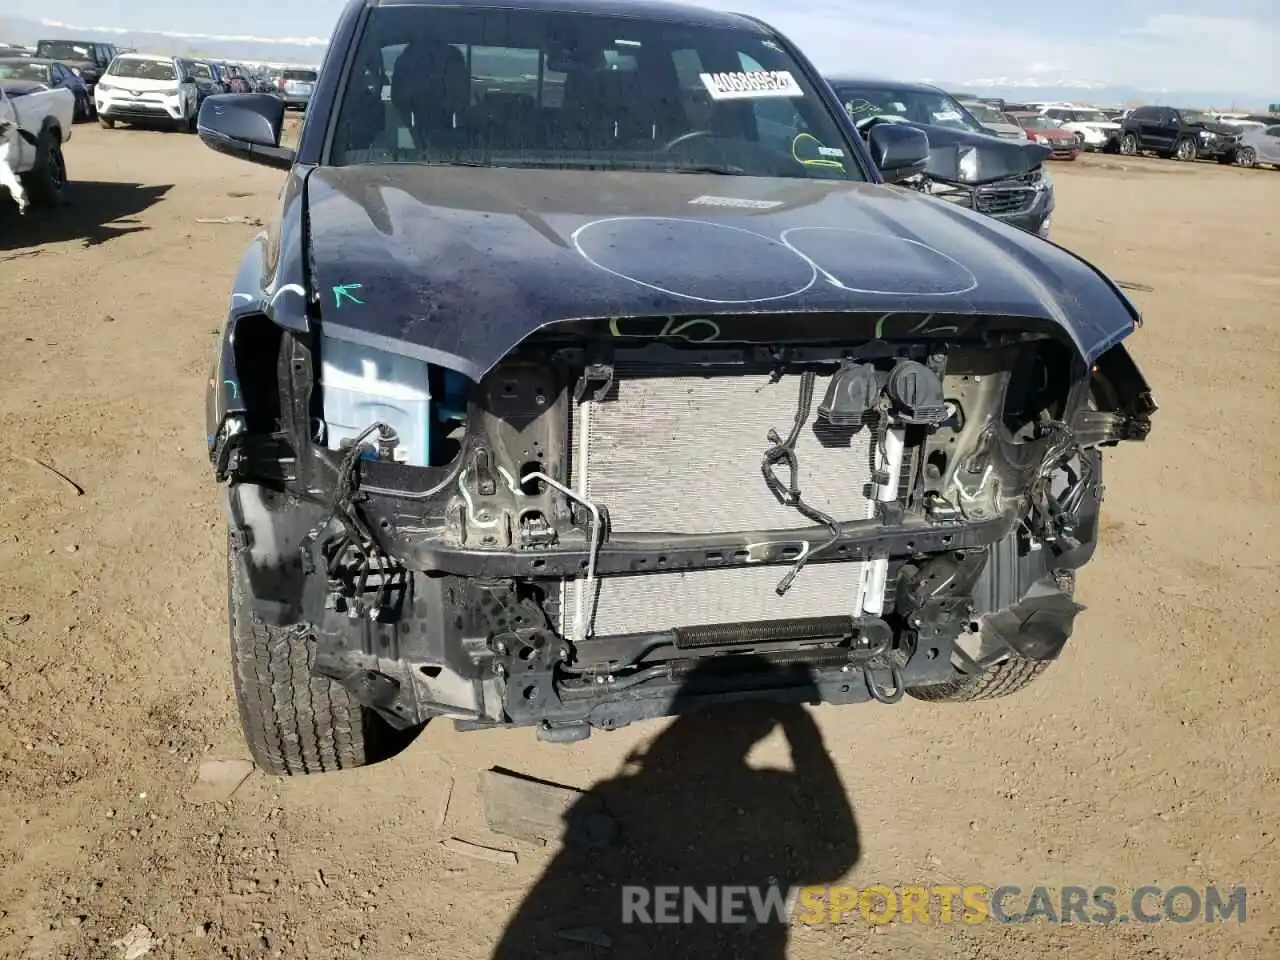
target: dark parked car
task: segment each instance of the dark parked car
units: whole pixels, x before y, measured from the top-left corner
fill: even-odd
[[[74,120],[79,121],[92,119],[94,115],[93,102],[86,83],[67,66],[57,61],[31,57],[0,57],[0,80],[20,80],[40,83],[52,89],[66,88],[75,96],[75,107]]]
[[[114,45],[97,41],[77,40],[39,40],[34,54],[41,58],[60,61],[85,82],[92,100],[97,82],[119,51]]]
[[[953,96],[932,85],[841,74],[827,79],[855,125],[863,125],[878,118],[911,124],[926,132],[935,156],[933,166],[946,168],[963,141],[969,141],[969,148],[983,144],[982,138],[994,136]],[[966,206],[1032,233],[1048,236],[1055,203],[1052,179],[1039,162],[1028,169],[1002,180],[973,186],[951,185],[937,193],[945,199]]]
[[[286,106],[274,95],[229,94],[206,99],[197,130],[212,149],[286,170],[278,223],[255,239],[239,264],[206,398],[212,472],[227,485],[232,655],[241,722],[256,763],[273,774],[311,773],[368,764],[392,753],[432,718],[453,718],[464,730],[528,725],[553,742],[729,699],[838,702],[980,699],[1027,687],[1058,654],[1073,630],[1075,574],[1097,543],[1104,446],[1146,437],[1154,404],[1123,343],[1140,320],[1131,301],[1080,256],[968,210],[892,186],[924,169],[930,144],[918,127],[881,119],[860,139],[830,88],[790,41],[756,19],[652,0],[465,0],[443,4],[354,0],[339,17],[297,149],[280,146]],[[1038,146],[984,137],[1008,163],[1045,154]]]
[[[231,92],[230,88],[222,67],[214,62],[202,60],[195,60],[190,62],[190,74],[197,87],[199,103],[203,101],[208,95]]]
[[[1198,110],[1160,106],[1143,106],[1135,109],[1121,121],[1120,152],[1125,155],[1135,155],[1142,152],[1152,152],[1164,157],[1190,161],[1202,158],[1214,159],[1223,164],[1235,163],[1242,132],[1240,128],[1215,120]]]

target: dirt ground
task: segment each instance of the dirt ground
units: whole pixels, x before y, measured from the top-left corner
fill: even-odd
[[[363,771],[281,781],[254,772],[229,799],[209,803],[192,785],[202,760],[247,758],[236,720],[227,656],[224,527],[202,437],[204,385],[236,262],[254,226],[198,223],[199,218],[273,215],[281,174],[214,154],[189,135],[79,126],[67,150],[76,202],[52,215],[23,222],[7,204],[0,211],[0,892],[0,957],[122,957],[113,942],[141,923],[156,939],[149,957],[487,957],[556,853],[487,834],[475,798],[480,771],[498,765],[584,789],[613,778],[666,724],[642,724],[567,747],[539,744],[531,732],[464,734],[433,724],[401,758]],[[1276,544],[1280,539],[1280,356],[1274,334],[1280,318],[1280,173],[1153,160],[1087,158],[1057,165],[1056,239],[1131,284],[1147,322],[1130,342],[1162,405],[1150,440],[1109,456],[1103,544],[1079,582],[1086,611],[1063,658],[1029,692],[985,705],[903,704],[812,710],[857,825],[855,851],[841,867],[852,884],[1165,885],[1248,887],[1247,922],[1113,925],[869,924],[861,920],[792,929],[786,956],[1016,960],[1054,955],[1152,960],[1275,957],[1280,936],[1280,704],[1268,679],[1280,666]],[[694,862],[706,857],[700,839],[721,817],[752,816],[753,799],[695,768],[706,759],[690,748],[686,774],[697,801],[674,810],[655,800],[646,826]],[[463,858],[439,845],[451,835],[518,851],[516,866]],[[576,911],[554,919],[568,929],[619,908],[584,877]],[[606,947],[562,942],[563,956],[645,956],[646,930]],[[751,763],[787,767],[789,753],[779,732],[752,751]],[[729,932],[715,956],[760,956],[748,938]],[[83,497],[27,460],[39,457],[83,486]]]

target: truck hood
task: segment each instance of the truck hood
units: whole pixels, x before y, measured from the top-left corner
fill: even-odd
[[[983,127],[994,134],[1002,136],[1013,134],[1021,137],[1025,137],[1025,132],[1016,124],[991,121],[981,123]]]
[[[177,92],[181,82],[176,78],[165,80],[145,78],[128,77],[113,75],[99,79],[99,85],[108,85],[112,89],[128,92]]]
[[[1127,298],[1094,267],[1047,241],[911,190],[869,183],[678,174],[390,165],[315,168],[306,179],[312,291],[327,335],[422,357],[478,379],[523,340],[546,325],[581,319],[813,312],[918,313],[1027,318],[1058,324],[1089,362],[1130,333],[1139,317]]]
[[[1193,123],[1187,125],[1192,128],[1209,132],[1222,136],[1238,136],[1241,132],[1241,128],[1221,122],[1213,121]]]
[[[1042,136],[1053,142],[1076,141],[1077,138],[1073,132],[1064,128],[1035,128],[1029,132]]]

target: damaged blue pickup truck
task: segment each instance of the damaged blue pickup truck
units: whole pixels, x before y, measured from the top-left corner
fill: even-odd
[[[208,451],[226,497],[232,661],[243,728],[258,765],[275,774],[304,774],[356,766],[391,756],[435,717],[470,730],[524,725],[559,743],[720,700],[758,698],[837,703],[981,699],[1026,687],[1061,653],[1078,611],[1073,578],[1097,545],[1104,448],[1146,437],[1156,404],[1123,343],[1140,321],[1133,305],[1102,272],[1069,251],[970,210],[895,184],[920,175],[930,151],[923,132],[899,123],[854,126],[829,87],[788,39],[754,18],[659,2],[353,0],[339,19],[296,148],[282,146],[283,103],[268,94],[213,95],[202,105],[198,133],[214,150],[287,171],[277,218],[242,257],[208,391]]]

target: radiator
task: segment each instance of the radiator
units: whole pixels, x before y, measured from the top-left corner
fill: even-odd
[[[613,536],[642,532],[706,533],[807,528],[814,525],[795,510],[779,503],[765,484],[760,468],[771,428],[785,439],[795,420],[801,377],[790,374],[774,384],[767,375],[628,377],[622,371],[607,399],[576,404],[572,414],[571,484],[578,494],[609,511]],[[863,562],[814,563],[807,566],[782,598],[774,589],[789,567],[782,565],[602,577],[592,598],[583,579],[564,581],[561,604],[563,633],[572,640],[714,623],[850,615],[861,609]],[[829,378],[818,377],[809,418],[796,445],[800,491],[805,502],[839,521],[870,519],[875,502],[866,495],[872,474],[872,431],[834,428],[816,417]],[[786,483],[787,469],[782,465],[778,474]]]

